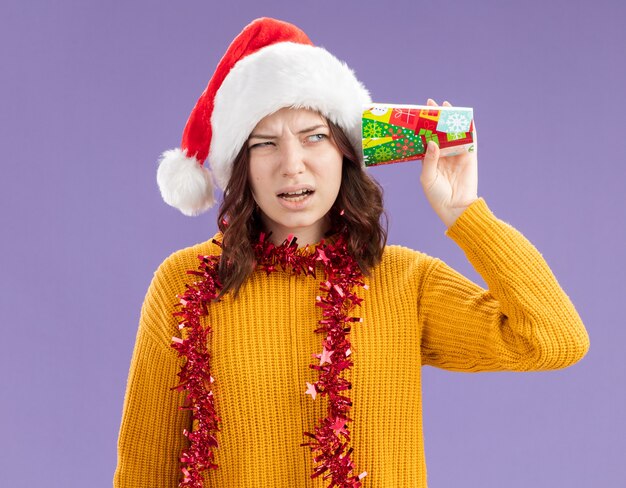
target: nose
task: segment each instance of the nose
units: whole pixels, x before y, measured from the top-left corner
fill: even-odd
[[[281,148],[281,163],[280,170],[282,175],[288,177],[303,173],[305,169],[305,156],[304,149],[296,138],[295,140],[284,141]]]

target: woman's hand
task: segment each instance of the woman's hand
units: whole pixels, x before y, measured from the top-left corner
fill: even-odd
[[[448,228],[455,222],[458,217],[471,203],[477,199],[477,151],[463,153],[453,156],[441,157],[439,148],[435,142],[429,141],[423,162],[420,180],[426,196],[432,207]],[[438,106],[434,100],[428,98],[427,105]],[[474,144],[477,148],[477,135],[474,131]],[[442,106],[452,106],[448,102],[444,101]]]

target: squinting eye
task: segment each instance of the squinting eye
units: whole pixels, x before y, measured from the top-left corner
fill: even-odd
[[[270,145],[273,145],[273,143],[269,141],[265,141],[267,142],[263,142],[251,145],[250,147],[249,145],[249,149],[257,148],[266,147]]]
[[[317,142],[322,140],[326,138],[327,136],[324,134],[316,134],[312,135],[307,137],[307,138],[309,141],[310,142]]]

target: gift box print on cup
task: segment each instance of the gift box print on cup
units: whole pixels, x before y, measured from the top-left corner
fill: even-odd
[[[372,166],[424,158],[428,141],[432,140],[440,146],[442,156],[451,156],[475,149],[473,109],[464,107],[376,104],[372,104],[364,110],[362,120],[362,137],[365,166]]]

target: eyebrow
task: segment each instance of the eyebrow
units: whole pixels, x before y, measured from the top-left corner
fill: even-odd
[[[324,124],[318,124],[304,129],[297,132],[298,135],[316,130],[320,128],[328,128],[328,126]],[[277,136],[261,134],[254,134],[254,133],[250,135],[248,139],[258,138],[263,139],[276,139],[279,137]]]

